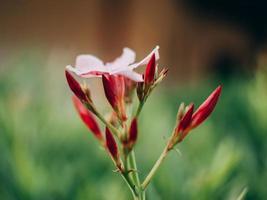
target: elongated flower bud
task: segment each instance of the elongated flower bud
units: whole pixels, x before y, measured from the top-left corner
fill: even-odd
[[[145,73],[144,76],[144,82],[147,84],[152,84],[154,81],[156,69],[156,63],[155,54],[153,54],[151,58],[146,67]]]
[[[128,136],[125,142],[124,141],[124,146],[127,150],[128,148],[128,151],[132,151],[131,150],[135,144],[137,140],[138,132],[137,120],[138,119],[134,118],[131,123],[128,133]]]
[[[65,70],[65,75],[69,86],[72,91],[79,99],[83,101],[87,101],[86,95],[81,86],[67,70]]]
[[[194,128],[201,124],[212,112],[214,109],[217,103],[221,93],[222,87],[223,86],[218,86],[210,95],[199,107],[195,112],[192,117],[191,128]]]
[[[119,118],[123,121],[127,119],[125,111],[124,99],[125,91],[125,87],[124,80],[122,76],[112,75],[104,75],[103,74],[102,79],[105,95],[106,97],[112,107],[116,112],[117,113]]]
[[[177,131],[180,132],[182,132],[187,129],[190,125],[194,109],[194,105],[192,102],[188,107],[188,109],[183,116],[180,121],[178,127]]]
[[[137,83],[130,79],[126,77],[122,77],[124,78],[125,90],[124,99],[125,97],[125,103],[129,104],[132,103],[133,94],[134,90],[136,87]]]
[[[178,142],[180,142],[184,139],[191,129],[190,124],[191,126],[192,117],[194,109],[194,105],[192,102],[188,107],[188,108],[184,115],[181,119],[178,126],[177,130],[178,136]]]
[[[131,123],[131,125],[129,131],[129,141],[131,144],[131,146],[135,144],[137,139],[138,133],[137,119],[135,118],[134,118]]]
[[[98,124],[95,118],[92,113],[88,110],[86,108],[80,100],[75,96],[73,96],[72,100],[74,105],[82,120],[88,128],[94,135],[96,138],[102,142],[103,142],[103,137]]]
[[[181,103],[179,108],[178,110],[177,119],[177,123],[178,123],[175,129],[171,139],[168,145],[168,148],[171,149],[178,143],[181,142],[190,130],[190,126],[193,112],[194,108],[194,104],[192,102],[189,106],[185,107],[187,108],[185,112],[185,110],[184,103]]]
[[[106,146],[113,160],[118,168],[121,169],[121,164],[118,148],[115,140],[112,134],[108,128],[106,128]]]
[[[109,152],[114,160],[118,160],[119,158],[119,154],[117,145],[115,140],[112,134],[108,128],[106,128],[106,145],[109,151]]]

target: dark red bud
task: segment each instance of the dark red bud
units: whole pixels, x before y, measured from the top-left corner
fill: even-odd
[[[115,86],[116,88],[115,78],[112,76],[107,75],[103,75],[102,78],[103,85],[104,89],[105,95],[107,99],[113,108],[117,106],[117,92]]]
[[[82,120],[88,128],[94,135],[95,137],[101,141],[103,141],[103,137],[98,124],[95,118],[92,113],[88,110],[86,108],[79,99],[75,96],[73,96],[72,100],[74,105]]]
[[[125,91],[125,87],[124,80],[122,76],[112,75],[104,75],[103,74],[102,79],[105,95],[106,97],[112,107],[116,112],[117,113],[119,118],[124,121],[124,120],[128,119],[126,118],[124,101]]]
[[[147,84],[152,84],[154,82],[156,69],[156,63],[155,54],[153,54],[151,58],[146,67],[145,73],[144,76],[144,82]]]
[[[81,87],[81,86],[74,78],[66,69],[65,71],[65,75],[69,86],[72,91],[79,99],[83,101],[87,101],[87,99],[85,94]]]
[[[137,138],[138,134],[138,131],[137,120],[138,119],[134,118],[131,123],[129,131],[129,142],[131,145],[131,146],[136,143]]]
[[[188,107],[188,109],[183,116],[180,121],[178,126],[178,130],[176,131],[181,132],[182,132],[188,128],[191,122],[192,117],[194,109],[194,105],[192,102]]]
[[[130,104],[128,103],[132,103],[133,92],[136,87],[137,83],[126,77],[122,77],[124,78],[125,90],[125,95],[124,93],[125,99],[125,103]]]
[[[223,86],[218,86],[210,95],[199,107],[195,112],[192,117],[191,128],[194,128],[201,124],[212,112],[214,109],[217,103],[221,93],[222,87]]]
[[[117,145],[115,140],[112,134],[108,128],[106,128],[106,145],[109,152],[115,162],[117,163],[119,159],[119,154]]]

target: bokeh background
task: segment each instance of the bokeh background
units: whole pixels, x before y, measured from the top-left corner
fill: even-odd
[[[0,13],[0,199],[7,200],[52,200],[57,199],[76,200],[124,200],[130,198],[130,193],[118,174],[111,172],[114,168],[108,157],[80,120],[71,103],[71,93],[67,86],[64,75],[64,67],[69,64],[74,64],[76,56],[82,53],[92,53],[109,62],[120,54],[123,47],[127,46],[137,51],[137,59],[142,58],[156,46],[160,45],[160,66],[170,68],[167,79],[157,89],[149,99],[141,115],[139,140],[136,149],[139,171],[143,178],[159,155],[175,123],[175,117],[180,102],[195,102],[198,106],[217,85],[223,84],[223,92],[215,112],[201,127],[193,131],[179,147],[182,157],[173,151],[161,167],[148,190],[148,200],[174,200],[178,199],[193,200],[222,199],[235,200],[244,188],[249,189],[245,199],[262,200],[267,199],[267,144],[267,74],[266,39],[267,21],[266,2],[259,0],[251,1],[231,0],[218,1],[206,0],[132,0],[44,1],[22,0],[1,0]],[[106,111],[110,109],[103,98],[102,86],[100,80],[90,80],[89,85],[96,103],[101,110]]]

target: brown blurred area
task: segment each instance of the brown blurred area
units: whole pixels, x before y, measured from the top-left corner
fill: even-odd
[[[178,77],[180,81],[189,80],[197,80],[202,78],[209,72],[226,71],[226,74],[233,67],[238,71],[250,71],[254,69],[258,60],[258,55],[262,55],[263,42],[254,40],[253,36],[239,24],[224,19],[216,18],[216,14],[212,15],[198,14],[191,5],[178,0],[159,0],[155,1],[149,0],[93,0],[87,1],[83,0],[73,1],[69,0],[61,1],[10,0],[1,2],[0,11],[0,55],[2,60],[8,59],[15,53],[23,52],[27,48],[40,49],[44,56],[48,57],[54,54],[53,59],[65,58],[57,62],[62,64],[59,69],[65,65],[74,63],[75,56],[82,53],[92,53],[107,61],[111,60],[120,54],[123,47],[127,46],[135,50],[139,59],[146,55],[155,45],[160,45],[161,60],[159,64],[169,67],[171,79]]]

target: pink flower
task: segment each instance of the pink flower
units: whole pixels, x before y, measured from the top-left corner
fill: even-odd
[[[65,67],[69,70],[77,74],[78,76],[86,78],[95,77],[100,77],[105,74],[110,75],[121,75],[129,78],[134,81],[139,82],[143,82],[143,76],[133,70],[140,66],[148,64],[153,54],[155,55],[155,59],[158,60],[159,58],[159,46],[156,46],[149,55],[139,62],[134,63],[136,55],[134,51],[129,48],[124,48],[121,56],[117,58],[112,62],[108,62],[104,64],[104,62],[98,58],[92,55],[79,55],[76,60],[76,67],[69,66]]]

